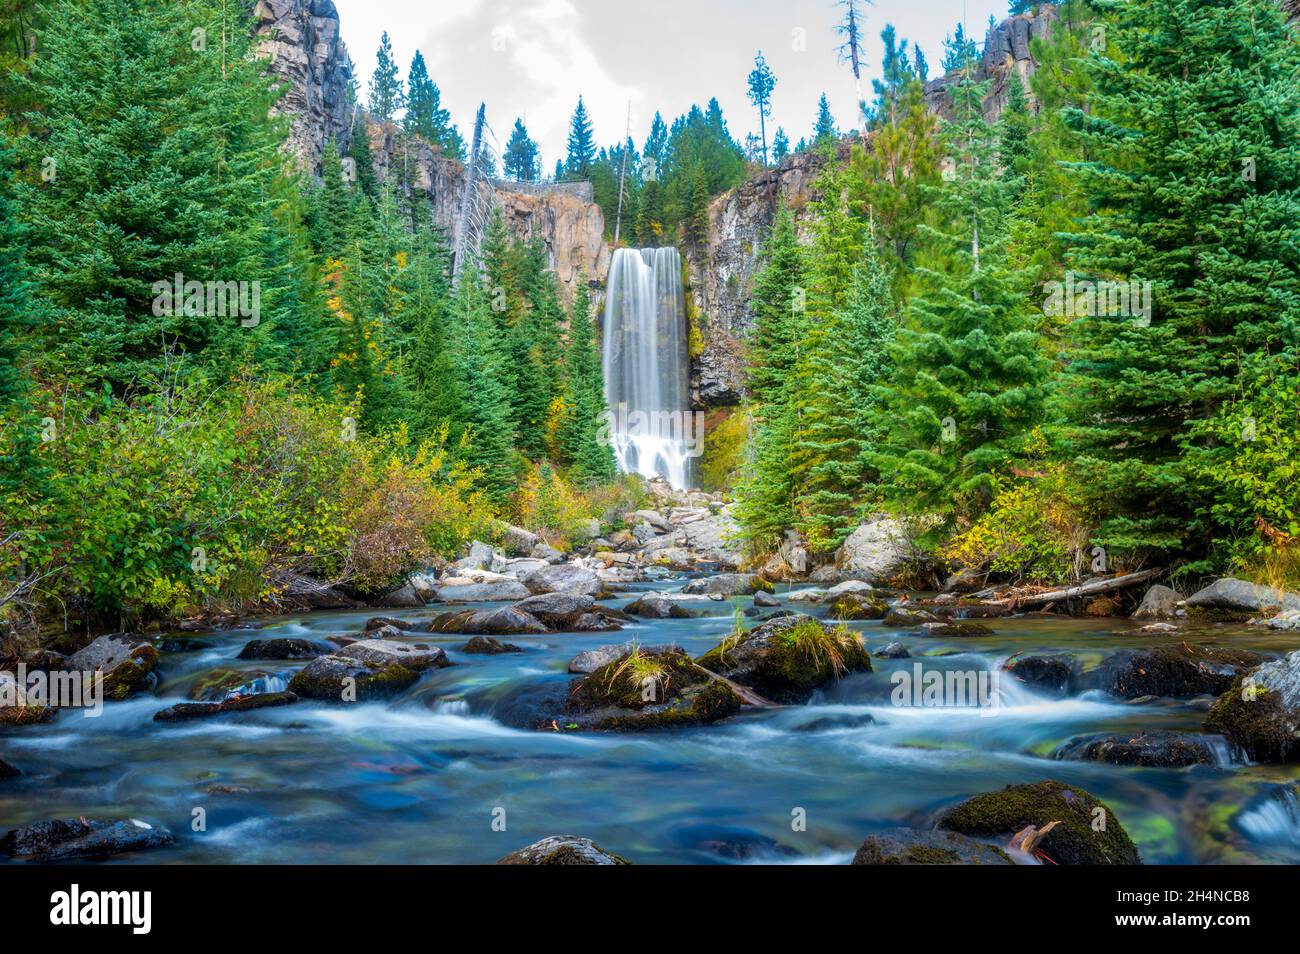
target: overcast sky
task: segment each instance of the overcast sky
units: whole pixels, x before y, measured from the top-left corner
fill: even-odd
[[[793,144],[811,131],[819,95],[826,92],[838,125],[844,130],[854,123],[854,85],[849,66],[837,61],[834,28],[841,14],[834,0],[512,0],[335,0],[364,100],[382,31],[389,32],[403,80],[415,50],[420,49],[454,119],[468,142],[478,103],[485,102],[487,119],[502,149],[516,117],[523,117],[533,139],[539,141],[545,173],[564,155],[569,120],[580,93],[592,117],[599,146],[609,145],[623,138],[630,101],[632,133],[639,149],[657,109],[668,123],[691,106],[717,96],[736,139],[758,130],[758,116],[746,97],[746,79],[760,48],[777,78],[768,130],[769,144],[776,126],[784,126]],[[990,14],[1004,18],[1007,0],[879,0],[864,8],[867,60],[863,86],[870,100],[868,75],[879,76],[881,28],[892,21],[900,35],[920,44],[936,76],[944,38],[964,18],[967,32],[982,41]]]

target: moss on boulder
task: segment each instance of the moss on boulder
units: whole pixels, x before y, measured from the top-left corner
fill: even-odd
[[[1014,863],[1005,851],[997,847],[955,832],[900,828],[875,833],[867,838],[854,855],[851,865],[1010,865]]]
[[[1137,848],[1110,809],[1089,793],[1057,781],[1049,780],[1030,784],[1012,785],[1000,791],[974,796],[944,814],[938,823],[939,828],[977,837],[1008,839],[1030,825],[1041,828],[1052,822],[1059,822],[1039,843],[1039,850],[1054,863],[1073,865],[1096,864],[1141,864]]]
[[[527,865],[531,866],[550,865],[631,865],[629,861],[618,855],[606,851],[589,838],[566,835],[553,835],[506,855],[497,861],[496,865]]]
[[[1213,705],[1204,724],[1207,730],[1225,735],[1234,746],[1254,761],[1268,763],[1300,762],[1300,649],[1281,659],[1266,663],[1236,681]]]
[[[778,703],[799,704],[807,702],[814,690],[848,673],[872,671],[870,658],[859,636],[843,626],[833,626],[807,615],[793,614],[772,619],[747,632],[728,638],[696,660],[704,668],[751,688],[766,698]]]

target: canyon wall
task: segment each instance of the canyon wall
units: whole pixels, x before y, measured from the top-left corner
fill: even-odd
[[[259,0],[253,8],[255,33],[271,74],[286,91],[275,109],[290,121],[287,148],[305,172],[318,176],[322,153],[332,138],[346,151],[359,109],[350,99],[351,64],[341,35],[339,16],[333,0]],[[512,233],[524,239],[542,239],[567,301],[571,299],[574,284],[581,274],[594,287],[603,286],[608,270],[610,252],[604,240],[604,217],[588,191],[574,184],[544,185],[516,184],[495,180],[481,188],[490,189]],[[405,133],[393,122],[382,122],[361,112],[378,176],[405,182],[429,198],[433,225],[450,233],[456,223],[466,175],[465,165],[419,137]]]

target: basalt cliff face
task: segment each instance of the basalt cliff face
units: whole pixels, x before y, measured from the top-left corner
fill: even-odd
[[[737,404],[743,396],[745,380],[744,344],[755,321],[750,306],[754,275],[782,196],[795,213],[796,228],[807,223],[809,202],[816,198],[815,181],[828,160],[818,153],[798,153],[715,199],[709,209],[709,233],[702,247],[686,249],[691,292],[704,347],[692,361],[691,378],[692,401],[698,409]],[[1042,4],[1036,14],[1023,14],[1003,21],[988,31],[976,80],[992,82],[985,104],[986,117],[992,122],[1005,106],[1007,80],[1014,70],[1026,81],[1035,67],[1030,50],[1030,39],[1047,36],[1058,16],[1052,4]],[[947,80],[941,77],[926,84],[925,95],[928,106],[941,116],[951,115],[952,104]],[[856,133],[839,142],[837,159],[843,160],[856,140]]]
[[[318,176],[323,151],[332,138],[347,150],[359,107],[348,99],[351,68],[334,0],[258,0],[253,8],[255,32],[271,73],[286,90],[276,108],[289,119],[287,148],[305,171]],[[595,288],[606,280],[610,254],[603,237],[604,219],[586,184],[539,187],[497,181],[480,187],[491,191],[513,233],[524,239],[541,238],[567,300],[580,274]],[[391,122],[381,122],[362,113],[363,124],[355,124],[368,135],[377,176],[404,182],[428,196],[433,226],[451,232],[457,220],[466,176],[465,165],[417,136],[407,134]]]

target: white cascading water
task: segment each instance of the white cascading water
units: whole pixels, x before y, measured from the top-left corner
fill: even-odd
[[[675,489],[686,489],[689,476],[688,433],[688,346],[680,254],[675,248],[616,249],[610,265],[603,328],[603,365],[607,400],[612,417],[611,442],[621,472],[663,477]]]

